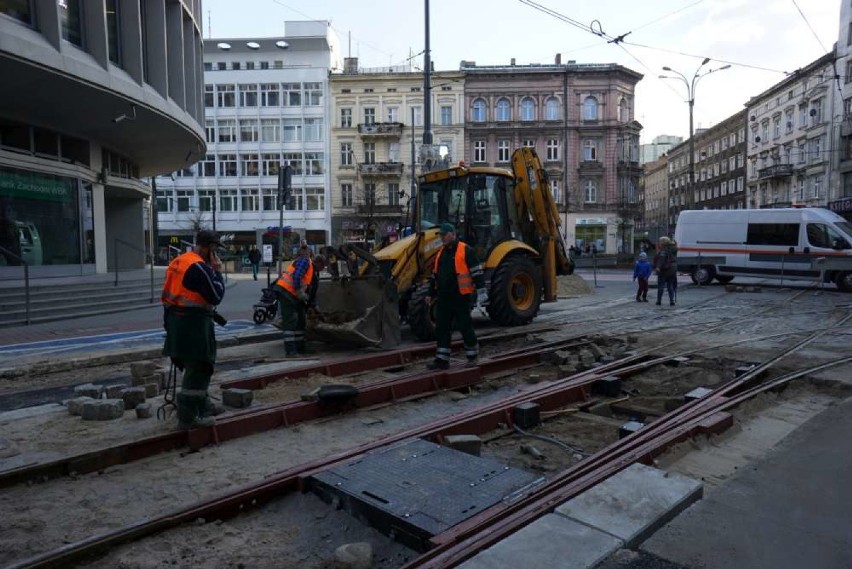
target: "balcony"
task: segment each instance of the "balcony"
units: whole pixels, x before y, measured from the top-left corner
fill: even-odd
[[[357,128],[359,134],[365,137],[379,137],[400,138],[405,124],[397,122],[388,122],[384,123],[358,124]]]
[[[358,172],[363,176],[399,176],[403,173],[404,165],[400,162],[379,162],[375,163],[358,163]]]
[[[758,179],[766,179],[790,177],[795,173],[793,166],[790,164],[777,164],[758,170]]]
[[[579,168],[578,168],[581,173],[598,173],[604,171],[604,166],[603,162],[595,160],[581,160],[579,163]]]

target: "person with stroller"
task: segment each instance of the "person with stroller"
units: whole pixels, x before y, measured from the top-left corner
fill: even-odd
[[[273,289],[278,295],[281,316],[280,327],[284,333],[285,357],[294,357],[305,353],[305,344],[304,333],[306,325],[306,312],[311,296],[311,292],[315,294],[316,288],[312,286],[317,277],[315,269],[310,257],[310,249],[306,246],[302,246],[299,250],[297,257],[274,284]]]
[[[635,283],[638,279],[638,287],[636,295],[636,302],[648,302],[647,296],[649,288],[649,279],[653,270],[651,264],[648,260],[647,253],[641,251],[634,267],[633,280]]]

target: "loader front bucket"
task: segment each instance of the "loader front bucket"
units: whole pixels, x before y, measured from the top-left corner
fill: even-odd
[[[372,276],[338,281],[320,281],[317,293],[317,310],[309,312],[307,319],[306,334],[309,339],[355,346],[369,346],[389,349],[398,346],[401,340],[399,317],[398,293],[395,285],[381,276]]]

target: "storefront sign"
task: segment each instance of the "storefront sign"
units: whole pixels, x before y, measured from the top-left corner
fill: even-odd
[[[7,197],[14,197],[41,200],[69,202],[73,200],[72,188],[68,182],[49,177],[40,176],[36,174],[22,174],[6,172],[0,172],[0,195]]]
[[[607,220],[604,218],[578,218],[576,225],[607,225]]]
[[[273,246],[270,244],[263,244],[262,258],[262,262],[269,263],[273,262]]]

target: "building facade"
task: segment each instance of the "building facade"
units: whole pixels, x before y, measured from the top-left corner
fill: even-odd
[[[567,242],[583,248],[594,246],[600,254],[632,251],[634,227],[641,216],[638,191],[641,168],[639,164],[639,134],[642,126],[634,120],[634,86],[643,76],[619,65],[562,63],[558,54],[554,64],[537,65],[479,66],[472,62],[461,62],[465,76],[465,162],[508,168],[512,150],[521,146],[533,146],[541,158],[561,213]]]
[[[0,3],[0,116],[0,248],[0,277],[21,278],[20,264],[30,265],[32,275],[76,275],[109,271],[117,258],[119,268],[140,268],[146,263],[145,212],[151,202],[151,190],[140,178],[174,170],[204,155],[201,19],[201,1],[168,1],[164,0],[83,2],[79,0],[22,0]]]
[[[326,21],[286,22],[283,37],[204,40],[204,123],[209,150],[195,165],[190,162],[171,176],[157,178],[158,245],[161,257],[168,255],[169,247],[181,248],[200,229],[213,229],[226,236],[233,247],[243,249],[252,244],[271,243],[277,256],[280,206],[284,206],[282,231],[285,239],[285,253],[290,254],[302,239],[315,246],[330,243],[329,156],[329,118],[328,75],[340,67],[337,38]],[[278,169],[288,164],[293,175],[290,203],[280,204],[278,193]]]
[[[424,124],[423,74],[405,66],[386,68],[359,68],[357,58],[347,58],[342,72],[330,75],[330,90],[333,112],[331,132],[331,198],[333,209],[331,233],[333,243],[357,242],[369,245],[395,240],[400,226],[414,217],[409,208],[409,201],[415,190],[416,176],[419,172],[420,151]],[[434,143],[443,146],[445,161],[458,160],[463,148],[463,119],[464,75],[457,71],[438,71],[431,75],[432,130]]]
[[[833,64],[835,55],[833,50],[747,102],[747,149],[748,169],[746,206],[750,208],[773,207],[787,207],[795,205],[826,207],[830,201],[829,190],[836,175],[834,149],[835,140],[832,116],[837,93]]]
[[[641,164],[654,162],[667,153],[674,147],[683,142],[683,137],[668,135],[659,135],[653,139],[650,143],[640,145]]]
[[[835,100],[833,130],[833,147],[837,150],[831,154],[836,158],[837,175],[832,178],[829,187],[829,197],[828,208],[852,221],[852,5],[848,2],[841,2],[838,40],[835,45],[836,57],[835,70],[841,76],[837,85],[840,92]]]
[[[643,176],[640,182],[640,201],[643,207],[643,216],[636,229],[636,233],[640,238],[646,238],[655,243],[660,237],[668,234],[668,207],[669,197],[668,186],[668,159],[665,154],[657,160],[643,165]]]

